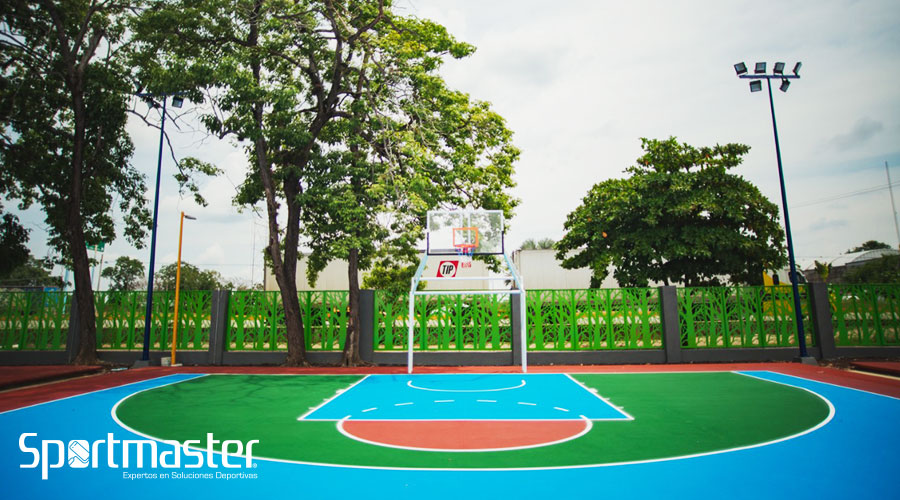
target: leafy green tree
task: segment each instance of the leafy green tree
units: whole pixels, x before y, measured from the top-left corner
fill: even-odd
[[[0,235],[0,276],[6,275],[16,268],[26,263],[31,255],[27,245],[29,239],[28,230],[23,227],[16,216],[10,213],[3,213],[3,205],[0,204]]]
[[[51,275],[53,264],[47,260],[42,260],[29,256],[26,261],[7,272],[0,274],[0,286],[8,288],[43,287],[62,287],[64,283],[60,277]]]
[[[85,0],[8,0],[0,3],[0,53],[4,65],[0,80],[0,186],[5,187],[7,199],[18,199],[24,209],[37,202],[44,210],[51,244],[72,265],[79,316],[80,345],[75,364],[96,364],[96,325],[86,245],[111,242],[114,238],[113,205],[117,200],[126,237],[137,247],[150,221],[144,198],[144,177],[128,163],[134,150],[125,128],[131,84],[130,69],[124,63],[122,50],[129,38],[124,23],[140,2],[100,2]]]
[[[408,274],[410,256],[418,257],[415,243],[421,236],[427,210],[443,206],[504,209],[508,217],[516,201],[504,192],[512,183],[512,164],[519,151],[510,144],[511,134],[500,117],[485,104],[448,88],[437,73],[444,57],[464,57],[475,49],[452,38],[443,27],[426,20],[404,18],[385,13],[390,22],[372,33],[374,51],[364,54],[354,89],[345,102],[347,118],[328,124],[322,135],[330,150],[309,164],[314,172],[307,187],[303,226],[311,248],[309,275],[311,281],[331,261],[343,258],[349,262],[350,312],[343,361],[345,365],[359,364],[358,268],[369,269],[375,259],[382,257],[377,276],[396,278]],[[390,258],[396,256],[408,256],[403,260]],[[387,269],[384,264],[400,266]]]
[[[849,283],[870,284],[891,284],[900,283],[900,255],[885,255],[880,258],[872,260],[858,267],[847,272],[843,277],[843,281]]]
[[[884,249],[888,249],[892,248],[887,244],[879,241],[874,240],[870,240],[856,247],[850,249],[845,253],[854,253],[872,250]]]
[[[233,286],[225,280],[219,272],[212,270],[202,270],[195,266],[186,262],[181,261],[181,269],[180,286],[181,290],[214,290],[229,289]],[[156,288],[163,290],[175,290],[177,269],[177,263],[173,263],[162,267],[157,271],[156,276],[158,285]]]
[[[109,290],[117,291],[136,290],[141,288],[143,279],[145,274],[145,268],[142,261],[126,256],[120,256],[116,260],[113,266],[102,269],[101,276],[110,280]]]
[[[609,264],[615,265],[614,276],[622,286],[645,286],[651,281],[670,283],[681,282],[688,286],[719,284],[722,276],[734,283],[756,283],[765,269],[780,268],[785,262],[784,236],[778,221],[778,208],[763,196],[755,186],[729,170],[740,164],[749,147],[741,144],[730,144],[699,148],[680,143],[673,137],[667,140],[641,139],[645,154],[626,170],[630,177],[604,181],[594,185],[578,208],[568,215],[564,226],[567,233],[557,245],[557,257],[567,269],[590,267],[592,271],[592,286],[596,286],[606,277]]]
[[[216,111],[203,119],[210,131],[222,137],[231,136],[245,144],[251,167],[235,201],[242,205],[266,204],[269,233],[267,256],[282,295],[287,327],[288,365],[306,364],[303,330],[296,285],[296,274],[305,190],[310,164],[322,152],[320,137],[326,124],[347,117],[343,104],[356,85],[358,72],[366,53],[375,49],[370,38],[376,26],[385,22],[383,1],[333,0],[223,0],[199,2],[195,0],[174,0],[148,8],[133,29],[142,38],[141,57],[142,73],[147,79],[182,88],[209,89]]]

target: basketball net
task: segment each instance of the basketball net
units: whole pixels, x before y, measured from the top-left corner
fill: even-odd
[[[474,245],[468,245],[465,244],[461,245],[457,245],[456,248],[457,254],[459,261],[459,267],[460,269],[472,267],[472,257],[475,247]]]

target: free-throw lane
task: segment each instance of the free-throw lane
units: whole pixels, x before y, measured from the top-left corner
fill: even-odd
[[[664,459],[715,452],[770,442],[803,432],[828,419],[830,408],[824,400],[809,391],[729,372],[709,373],[579,374],[573,378],[609,399],[612,404],[623,407],[635,420],[597,421],[583,437],[551,446],[511,451],[461,453],[421,451],[387,448],[352,440],[341,434],[334,421],[297,421],[297,417],[359,382],[360,376],[210,376],[138,394],[124,401],[118,408],[118,416],[126,425],[154,437],[182,440],[203,438],[207,432],[221,433],[235,439],[259,439],[257,456],[302,462],[373,467],[424,468],[513,468],[578,466]],[[363,410],[388,402],[372,401]]]

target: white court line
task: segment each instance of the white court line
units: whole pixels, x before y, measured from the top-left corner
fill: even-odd
[[[511,387],[490,389],[461,390],[449,389],[439,389],[416,386],[412,384],[412,380],[408,380],[407,386],[413,389],[428,391],[439,392],[467,393],[488,392],[493,392],[517,389],[526,386],[526,382],[523,378],[519,385]]]
[[[734,373],[807,391],[823,400],[828,406],[830,412],[824,420],[815,426],[795,434],[774,440],[745,446],[686,455],[642,460],[604,463],[561,466],[504,468],[447,468],[401,467],[346,465],[267,458],[254,456],[254,459],[278,462],[328,467],[379,470],[412,470],[462,472],[471,471],[526,471],[594,468],[644,464],[688,459],[721,454],[763,447],[797,438],[816,431],[831,422],[835,414],[835,409],[830,400],[814,391],[801,386],[765,379],[744,373],[732,371]],[[729,373],[721,370],[709,373]],[[816,382],[798,377],[793,377],[800,380]],[[380,443],[370,443],[380,446],[387,446]],[[785,375],[778,372],[767,372],[782,375]],[[697,373],[695,372],[678,372],[682,373]],[[343,429],[339,428],[340,432],[344,433]],[[359,440],[352,436],[347,436]]]
[[[576,379],[569,374],[563,374],[568,378],[590,394],[596,397],[617,411],[626,418],[622,420],[632,421],[636,419],[626,411],[625,411],[623,407],[615,405],[608,399],[601,396],[597,390],[589,387]]]
[[[303,420],[308,416],[330,402],[334,400],[343,394],[347,392],[357,385],[361,383],[371,375],[365,375],[364,377],[348,387],[344,389],[338,390],[334,396],[325,400],[317,406],[311,409],[297,418],[298,421]]]
[[[77,394],[47,401],[26,406],[16,408],[0,412],[0,415],[25,409],[39,406],[59,401],[63,401],[69,399],[82,396],[120,388],[145,382],[184,374],[169,374],[167,375],[162,375],[157,377],[153,377],[138,381],[120,385]],[[196,375],[198,376],[173,382],[174,383],[190,380],[197,378],[201,378],[209,374],[186,374],[189,375]]]

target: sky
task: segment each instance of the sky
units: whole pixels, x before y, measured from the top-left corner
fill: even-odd
[[[900,201],[900,6],[896,0],[837,1],[663,1],[395,0],[396,12],[437,21],[459,39],[478,48],[468,59],[448,61],[441,71],[450,86],[488,103],[505,119],[522,154],[516,168],[514,195],[521,200],[507,231],[506,249],[516,249],[525,239],[562,238],[565,216],[576,208],[594,183],[626,175],[622,172],[641,155],[640,137],[663,139],[673,136],[696,147],[737,142],[752,147],[743,164],[731,171],[757,185],[770,200],[781,206],[773,129],[766,91],[750,93],[747,80],[737,79],[733,64],[784,61],[788,69],[801,60],[800,76],[785,94],[774,88],[774,102],[795,251],[799,261],[832,258],[869,239],[899,245],[885,167],[886,161]],[[230,202],[248,164],[240,146],[206,136],[186,116],[176,119],[183,131],[171,130],[176,156],[196,156],[217,164],[225,173],[201,184],[210,206],[200,207],[178,193],[172,160],[164,157],[158,222],[157,268],[176,261],[180,210],[198,218],[186,222],[182,260],[247,283],[261,281],[266,231],[264,213],[240,212]],[[154,188],[159,132],[134,119],[128,127],[135,144],[134,165],[148,176],[148,188]],[[31,230],[31,251],[40,258],[48,253],[41,212],[33,208],[21,216]],[[106,248],[104,264],[123,254],[149,262],[149,248],[134,249],[122,236]]]

